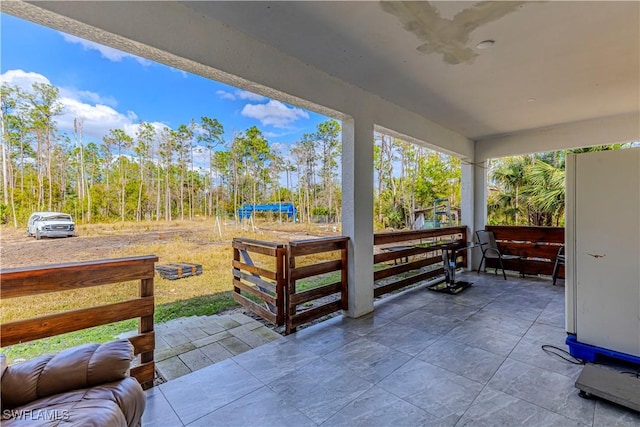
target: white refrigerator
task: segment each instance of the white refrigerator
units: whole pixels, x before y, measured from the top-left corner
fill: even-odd
[[[620,150],[574,154],[568,155],[566,161],[566,285],[566,330],[577,343],[593,346],[596,354],[606,354],[607,350],[640,359],[640,147]]]

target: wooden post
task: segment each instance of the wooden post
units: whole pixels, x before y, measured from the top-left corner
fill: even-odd
[[[287,272],[286,276],[287,282],[287,290],[286,294],[287,304],[287,314],[286,312],[287,321],[285,330],[285,334],[295,333],[297,328],[292,327],[292,320],[297,311],[297,304],[291,302],[291,296],[295,294],[296,290],[296,280],[292,278],[291,272],[295,269],[295,256],[290,245],[286,245],[286,256]]]
[[[150,363],[150,364],[155,372],[154,353],[155,346],[154,323],[154,319],[155,303],[151,315],[140,317],[139,320],[138,334],[142,335],[147,333],[151,333],[153,337],[153,343],[152,348],[148,351],[140,353],[140,364]],[[147,279],[141,279],[139,289],[139,294],[140,298],[149,297],[154,297],[154,278],[149,278]],[[141,384],[145,389],[153,386],[153,378],[151,381]]]
[[[341,260],[342,264],[341,275],[341,296],[342,310],[348,310],[348,241],[342,243],[343,245],[341,251]]]
[[[279,326],[283,325],[285,321],[285,290],[286,278],[285,265],[286,249],[283,247],[279,247],[276,252],[276,320],[276,324]]]
[[[238,249],[237,248],[233,248],[233,260],[237,262],[240,262],[240,253]],[[239,294],[241,293],[239,288],[235,286],[234,287],[234,292]],[[234,271],[239,273],[240,270],[239,269],[234,267],[233,269]]]

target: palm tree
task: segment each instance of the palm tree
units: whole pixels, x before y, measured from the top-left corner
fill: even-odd
[[[494,187],[489,188],[488,205],[488,209],[490,213],[490,224],[511,224],[516,214],[516,211],[514,207],[514,198],[512,193],[504,193],[500,188]]]
[[[534,212],[538,213],[541,224],[535,224],[552,226],[554,217],[556,226],[560,224],[560,218],[564,215],[565,197],[565,171],[537,158],[533,164],[529,165],[526,170],[527,176],[527,181],[526,185],[522,190],[522,194],[528,198],[528,202]]]
[[[526,166],[530,161],[528,157],[521,156],[519,157],[508,157],[504,159],[498,160],[496,168],[491,172],[491,179],[502,192],[508,194],[513,204],[513,208],[511,211],[514,215],[515,224],[518,225],[520,220],[519,218],[521,211],[521,189],[526,183]]]

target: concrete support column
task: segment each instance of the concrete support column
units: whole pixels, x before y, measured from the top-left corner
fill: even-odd
[[[344,120],[342,131],[342,217],[343,235],[350,237],[349,248],[348,282],[349,302],[348,310],[345,314],[350,317],[358,317],[373,311],[374,286],[373,279],[373,138],[374,126],[373,122],[365,117],[356,117],[356,119]]]
[[[472,159],[463,159],[461,170],[461,224],[467,226],[467,241],[473,241],[475,228],[475,218],[474,214],[475,204],[475,200],[474,196],[475,190],[475,179],[474,168]],[[467,268],[471,268],[474,259],[475,251],[470,249],[468,259]]]
[[[475,231],[484,229],[487,222],[487,208],[488,192],[487,183],[488,173],[487,175],[488,162],[484,160],[480,162],[476,162],[473,166],[474,184],[473,201],[474,199],[474,217],[473,221],[474,227],[472,231],[475,235]],[[476,269],[481,260],[481,253],[479,248],[474,250],[474,256],[472,256],[472,268]]]

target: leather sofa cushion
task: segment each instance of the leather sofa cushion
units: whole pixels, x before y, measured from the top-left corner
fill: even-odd
[[[7,367],[2,375],[1,386],[2,409],[9,409],[24,405],[38,399],[71,390],[77,390],[123,379],[127,376],[133,356],[133,347],[127,339],[100,344],[88,344],[65,350],[55,355],[48,355]]]
[[[42,398],[19,407],[3,411],[2,427],[38,427],[43,426],[50,427],[62,425],[66,427],[77,426],[88,426],[131,427],[139,425],[146,403],[146,397],[137,381],[133,378],[129,377],[122,380],[85,389],[71,391]]]

